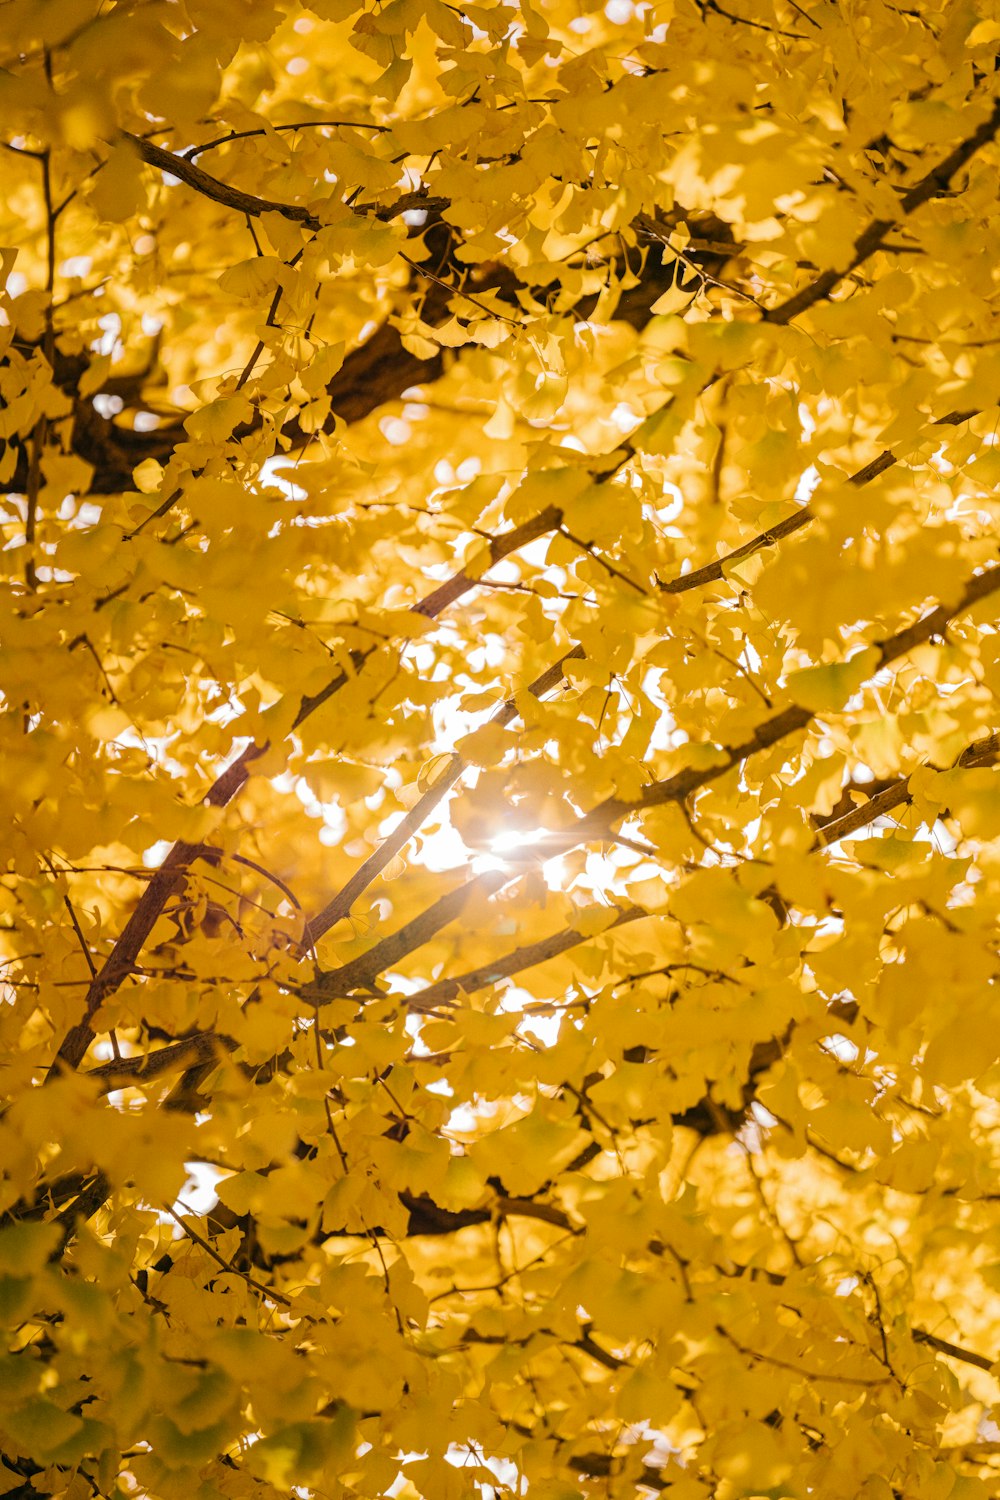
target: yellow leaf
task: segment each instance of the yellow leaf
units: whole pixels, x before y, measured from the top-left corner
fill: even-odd
[[[100,216],[114,222],[124,222],[146,205],[146,181],[145,170],[133,144],[127,140],[114,144],[102,168],[96,175],[91,195],[91,201]]]
[[[785,685],[793,701],[814,713],[835,713],[841,711],[853,695],[877,669],[879,654],[877,648],[871,647],[856,654],[848,661],[794,671],[787,675]]]

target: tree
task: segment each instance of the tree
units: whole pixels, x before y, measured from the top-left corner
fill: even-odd
[[[812,0],[522,0],[512,3],[14,0],[4,8],[0,421],[6,604],[2,629],[3,909],[0,1488],[13,1495],[420,1497],[787,1497],[965,1500],[996,1493],[998,970],[998,277],[994,252],[1000,164],[996,4]]]

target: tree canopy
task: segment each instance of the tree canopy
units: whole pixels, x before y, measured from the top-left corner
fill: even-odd
[[[0,1492],[18,1496],[453,1500],[798,1497],[820,1500],[976,1500],[997,1494],[1000,1258],[999,788],[1000,10],[995,0],[375,0],[8,0],[0,16],[2,530],[0,1004]]]

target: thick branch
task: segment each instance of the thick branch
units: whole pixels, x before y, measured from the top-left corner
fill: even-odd
[[[116,991],[133,970],[148,936],[171,896],[178,890],[190,865],[206,852],[206,846],[180,841],[174,844],[146,887],[104,964],[89,986],[84,999],[84,1017],[64,1038],[50,1072],[50,1077],[62,1069],[78,1067],[95,1035],[92,1025],[93,1018],[103,1001]],[[248,779],[250,763],[264,752],[254,745],[246,748],[216,781],[203,799],[208,806],[224,807]]]
[[[340,968],[323,973],[314,984],[302,988],[299,992],[301,998],[318,1005],[369,987],[376,976],[390,968],[428,941],[461,914],[470,901],[477,897],[489,897],[510,880],[506,873],[490,872],[472,878],[440,898],[396,932],[385,937],[365,953]]]
[[[699,770],[690,769],[646,789],[641,798],[631,804],[612,798],[579,820],[575,832],[582,843],[598,826],[605,827],[630,813],[686,798],[758,751],[766,749],[811,722],[814,712],[795,704],[763,723],[746,742],[726,751],[726,759],[716,767]],[[559,955],[584,939],[569,928],[521,948],[457,977],[435,983],[407,998],[408,1008],[421,1010],[452,1002],[460,993],[470,992]],[[903,628],[881,643],[873,673],[941,631],[949,621],[1000,587],[1000,564],[971,579],[956,606],[938,606],[912,625]],[[422,940],[419,924],[437,910],[433,907],[400,932]],[[970,748],[965,754],[978,759],[995,750],[991,740]],[[613,928],[646,914],[631,907],[610,924]],[[393,950],[392,963],[418,944],[413,943],[410,949]],[[343,987],[345,973],[351,978],[350,967],[337,975],[336,982]],[[388,959],[380,968],[389,967]]]
[[[343,887],[307,924],[303,940],[305,948],[311,947],[351,910],[352,906],[392,859],[403,849],[467,769],[468,763],[456,752],[434,782],[405,815],[377,849],[367,858]],[[565,662],[583,657],[583,648],[577,645],[531,683],[525,691],[537,698],[543,697],[563,681]],[[490,717],[487,723],[505,727],[518,715],[514,697],[507,699]]]
[[[988,1372],[993,1372],[997,1362],[989,1357],[955,1344],[916,1326],[911,1331],[911,1336],[914,1342],[928,1346],[949,1357]]]
[[[217,1058],[222,1050],[232,1050],[236,1044],[211,1032],[201,1032],[185,1038],[144,1055],[111,1060],[88,1071],[84,1076],[99,1081],[102,1093],[136,1085],[187,1067],[197,1061],[206,1062]]]
[[[554,506],[549,507],[510,531],[492,539],[489,544],[489,558],[484,572],[523,546],[558,527],[563,513]],[[479,583],[479,577],[471,577],[460,570],[411,608],[411,613],[433,619]],[[303,698],[292,727],[294,731],[318,708],[343,687],[348,680],[348,674],[342,671],[314,694]],[[351,654],[352,671],[356,673],[382,646],[376,645]]]
[[[207,173],[193,162],[128,132],[120,132],[120,138],[129,142],[144,162],[178,179],[203,196],[244,215],[256,217],[265,212],[273,212],[312,231],[320,230],[323,221],[303,206],[265,199],[232,186]],[[390,220],[414,209],[439,209],[447,206],[447,200],[430,197],[421,191],[402,194],[389,205],[359,205],[354,211],[363,217],[371,214],[381,219]]]
[[[95,1035],[91,1022],[101,1003],[117,990],[131,972],[149,934],[188,867],[205,853],[205,846],[179,842],[173,846],[147,886],[98,975],[89,986],[84,1002],[84,1018],[64,1038],[53,1065],[54,1070],[78,1067]],[[490,542],[490,566],[557,525],[562,513],[553,507]],[[265,752],[265,747],[250,746],[222,773],[203,799],[208,806],[224,807],[249,779],[251,762]],[[412,608],[412,612],[433,618],[479,582],[460,571]],[[349,679],[343,671],[319,692],[302,700],[292,728],[298,728],[320,705],[328,701]],[[374,646],[365,653],[354,653],[358,667],[379,648]]]
[[[397,331],[387,323],[348,358],[329,388],[334,414],[354,422],[400,394],[412,384],[434,382],[442,371],[440,354],[422,362],[404,349]],[[179,422],[152,432],[139,432],[100,416],[88,402],[76,402],[72,447],[93,468],[92,493],[113,493],[128,487],[134,466],[148,456],[165,463],[185,433]],[[266,199],[237,188],[209,174],[190,160],[128,133],[122,134],[142,160],[224,207],[252,217],[271,211],[314,232],[322,221],[305,206]],[[784,323],[827,295],[840,279],[881,245],[894,222],[878,220],[869,225],[857,239],[852,264],[843,271],[827,271],[809,286],[764,315],[767,322]],[[956,171],[997,132],[997,109],[982,126],[901,198],[900,211],[905,216],[945,188]],[[616,317],[640,328],[649,319],[651,307],[675,268],[651,256],[638,287],[623,293]],[[351,209],[357,214],[389,220],[417,207],[435,214],[447,205],[447,200],[419,193],[403,194],[388,204],[360,204]],[[696,251],[696,258],[721,263],[738,249],[725,244],[726,227],[709,224],[705,251]],[[436,287],[431,291],[429,312],[431,324],[448,316],[450,294],[446,288]],[[482,285],[503,282],[505,293],[514,297],[519,284],[507,267],[497,267]],[[26,462],[22,456],[5,488],[23,492],[28,479]],[[692,218],[679,206],[666,223]],[[685,587],[698,586],[690,574]]]
[[[840,817],[823,823],[814,846],[817,848],[833,844],[875,821],[897,807],[909,804],[912,799],[910,791],[910,776],[901,778]],[[1000,733],[993,733],[966,748],[955,763],[956,768],[970,768],[994,764],[1000,751]]]
[[[844,268],[825,271],[809,285],[764,314],[764,322],[783,326],[827,296],[838,283],[883,246],[886,237],[896,226],[898,219],[871,221],[857,238],[850,261]],[[979,149],[993,140],[1000,128],[1000,101],[995,101],[991,112],[976,130],[902,196],[899,206],[900,216],[908,216],[936,195],[946,190],[955,175]]]
[[[70,448],[93,469],[89,489],[93,495],[130,490],[133,468],[148,456],[165,465],[177,444],[187,439],[182,420],[172,421],[147,433],[122,424],[125,419],[101,416],[90,400],[78,397],[77,384],[88,363],[82,355],[68,355],[55,350],[56,382],[75,405]],[[442,374],[443,358],[439,352],[424,360],[405,349],[398,329],[387,320],[345,358],[344,364],[327,386],[332,411],[324,430],[332,430],[335,421],[358,422],[388,402],[400,399],[409,387],[432,385]],[[675,266],[654,247],[646,257],[639,282],[621,293],[613,318],[640,330],[649,320],[653,304],[673,283]],[[449,319],[455,297],[461,305],[461,285],[469,269],[456,258],[454,232],[439,223],[437,229],[448,232],[445,246],[435,256],[440,278],[429,284],[421,306],[421,321],[433,328]],[[719,268],[739,248],[726,243],[727,226],[677,207],[668,217],[668,226],[681,219],[705,227],[711,238],[692,242],[696,261]],[[476,271],[475,292],[496,291],[516,310],[518,294],[528,290],[509,267],[499,263]],[[144,411],[148,369],[107,378],[101,392],[120,396],[127,412]],[[23,493],[28,478],[28,453],[22,442],[12,477],[0,486],[0,492]],[[308,439],[292,419],[282,430],[294,445]],[[592,296],[581,299],[576,315],[588,319],[598,300]],[[235,432],[238,439],[256,428],[257,418]]]
[[[688,768],[665,780],[648,786],[637,799],[629,800],[609,798],[584,817],[577,826],[582,840],[592,832],[611,825],[631,813],[644,811],[673,802],[681,802],[694,792],[720,778],[754,754],[771,747],[807,725],[817,716],[813,711],[799,705],[792,705],[763,722],[741,745],[720,748],[720,759],[717,765],[702,769]],[[902,628],[878,645],[878,656],[871,675],[946,629],[948,623],[1000,588],[1000,565],[994,565],[969,580],[960,599],[952,606],[938,605],[912,624]]]
[[[418,1012],[453,1002],[460,994],[469,994],[557,957],[591,938],[572,928],[566,928],[530,944],[524,945],[460,975],[438,981],[405,998],[407,1008]],[[610,932],[649,915],[643,909],[633,906],[620,911],[601,933]]]
[[[780,522],[715,561],[696,570],[659,584],[661,590],[670,594],[680,594],[711,583],[724,580],[726,569],[734,563],[776,543],[812,523],[817,515],[811,505],[805,505]],[[899,456],[885,449],[880,455],[848,478],[847,483],[860,488],[867,484],[899,462]],[[974,411],[950,412],[934,421],[932,425],[958,426],[979,413]]]

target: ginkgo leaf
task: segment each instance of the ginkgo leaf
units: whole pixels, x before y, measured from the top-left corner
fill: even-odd
[[[146,195],[145,175],[138,155],[130,142],[124,140],[113,147],[93,185],[91,200],[98,214],[104,219],[118,222],[125,221],[145,207]]]
[[[845,662],[807,668],[789,673],[786,679],[786,687],[794,701],[816,713],[839,711],[864,682],[872,675],[878,663],[878,651],[874,648],[869,648]]]
[[[352,1415],[347,1407],[340,1407],[331,1419],[294,1424],[261,1439],[250,1449],[247,1461],[248,1470],[259,1479],[283,1489],[308,1480],[322,1471],[327,1465],[346,1454],[353,1429]]]

